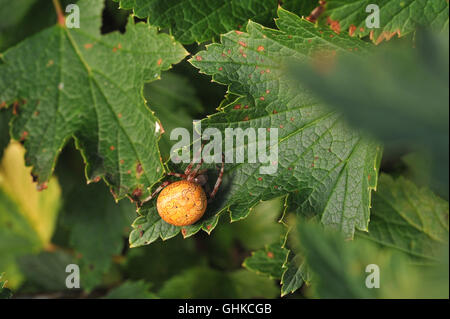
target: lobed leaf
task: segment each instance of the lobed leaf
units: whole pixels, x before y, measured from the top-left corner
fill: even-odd
[[[17,115],[12,122],[12,138],[22,140],[27,150],[26,163],[33,166],[33,174],[42,189],[52,173],[58,154],[69,139],[73,137],[86,162],[86,174],[89,181],[104,179],[111,187],[116,197],[121,198],[128,194],[138,198],[161,177],[163,170],[157,145],[160,134],[158,120],[147,107],[142,96],[143,83],[158,79],[161,72],[185,57],[186,51],[168,35],[159,33],[153,28],[141,23],[134,24],[130,19],[125,35],[116,32],[101,36],[100,29],[103,0],[89,1],[83,0],[78,3],[80,10],[80,28],[67,28],[58,24],[27,39],[4,53],[0,67],[0,101],[14,105]]]
[[[250,21],[245,34],[239,31],[229,33],[223,36],[220,44],[212,44],[189,61],[205,73],[211,75],[214,81],[228,85],[231,93],[240,96],[234,102],[226,101],[219,112],[202,121],[202,128],[215,127],[223,133],[226,128],[278,128],[278,153],[277,172],[271,175],[258,172],[263,163],[227,164],[222,189],[211,208],[207,209],[205,221],[187,229],[195,231],[212,223],[218,215],[225,211],[230,211],[232,222],[244,218],[258,202],[291,193],[291,202],[296,204],[300,213],[305,214],[311,213],[319,215],[325,225],[340,229],[348,237],[353,237],[355,228],[366,231],[369,219],[370,192],[376,185],[381,149],[376,142],[349,128],[338,114],[323,106],[303,88],[295,85],[290,79],[284,67],[283,58],[296,58],[302,61],[320,52],[332,52],[336,54],[354,54],[355,50],[366,52],[368,47],[366,43],[345,35],[337,35],[331,31],[318,28],[313,24],[280,8],[278,12],[280,17],[276,22],[280,30],[272,30]]]

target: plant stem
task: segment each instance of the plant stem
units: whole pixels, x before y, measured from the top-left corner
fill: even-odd
[[[53,0],[53,2],[57,16],[57,21],[60,26],[65,26],[65,17],[60,4],[59,0]]]

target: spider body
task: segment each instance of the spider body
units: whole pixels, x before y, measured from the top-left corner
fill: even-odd
[[[142,204],[152,199],[159,193],[156,204],[158,213],[163,220],[168,223],[177,226],[187,226],[196,222],[202,217],[205,212],[208,202],[212,200],[220,187],[224,170],[224,158],[222,154],[222,163],[216,183],[213,190],[209,194],[209,201],[205,192],[203,186],[208,190],[206,170],[200,170],[203,160],[202,158],[193,170],[194,162],[190,163],[183,174],[170,172],[168,174],[182,179],[176,182],[166,181],[161,184],[150,196],[142,201]]]
[[[199,184],[185,180],[181,180],[170,184],[161,191],[157,199],[157,210],[162,219],[168,223],[177,226],[185,226],[193,224],[203,216],[207,206],[207,200],[206,195],[203,189]]]

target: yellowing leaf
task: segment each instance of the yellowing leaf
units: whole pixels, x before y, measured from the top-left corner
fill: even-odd
[[[31,227],[36,233],[41,245],[44,246],[48,244],[52,236],[58,211],[60,207],[60,197],[61,191],[58,182],[55,178],[51,178],[48,183],[45,191],[39,192],[31,177],[31,168],[25,166],[24,159],[25,150],[18,142],[12,142],[6,149],[0,165],[0,188],[18,207],[18,212],[24,217]],[[7,214],[11,212],[2,210],[1,214]]]

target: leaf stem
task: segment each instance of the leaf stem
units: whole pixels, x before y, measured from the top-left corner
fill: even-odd
[[[62,10],[59,0],[53,0],[53,5],[54,5],[57,16],[57,21],[60,26],[65,26],[65,16]]]

